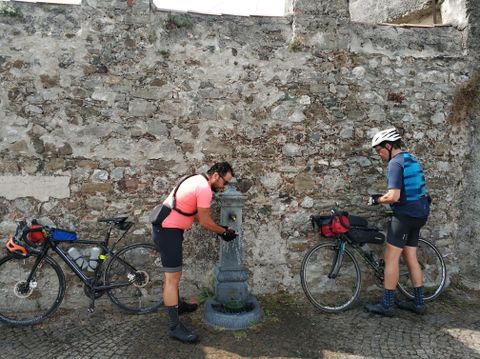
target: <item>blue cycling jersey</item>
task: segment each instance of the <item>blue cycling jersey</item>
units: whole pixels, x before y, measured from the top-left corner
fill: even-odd
[[[394,213],[417,218],[427,218],[429,214],[429,207],[425,179],[423,171],[416,158],[408,152],[400,152],[389,161],[388,168],[388,173],[387,177],[388,189],[400,189],[400,200],[392,205]]]

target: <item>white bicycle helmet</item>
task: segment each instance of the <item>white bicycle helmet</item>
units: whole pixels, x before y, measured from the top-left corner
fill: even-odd
[[[393,142],[397,141],[401,139],[401,137],[398,131],[394,128],[390,128],[390,129],[383,130],[379,132],[373,137],[372,142],[372,147],[378,146],[379,145],[384,142]]]

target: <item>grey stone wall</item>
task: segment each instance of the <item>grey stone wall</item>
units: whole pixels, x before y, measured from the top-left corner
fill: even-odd
[[[423,11],[425,10],[430,11],[431,7],[431,0],[350,0],[349,5],[350,13],[352,21],[356,21],[370,23],[378,23],[387,22],[406,16],[415,12]]]
[[[0,16],[0,177],[10,185],[12,176],[18,177],[18,188],[0,190],[1,238],[14,228],[15,220],[28,215],[66,229],[76,229],[81,237],[98,238],[102,229],[96,218],[126,212],[136,219],[136,228],[130,241],[150,241],[148,214],[184,174],[204,170],[214,161],[227,160],[233,164],[239,181],[239,188],[246,196],[243,257],[250,274],[250,288],[255,292],[271,292],[283,289],[300,290],[298,274],[302,255],[316,241],[310,229],[309,215],[327,210],[337,202],[346,209],[379,219],[382,212],[365,207],[366,194],[385,190],[385,167],[368,146],[375,130],[394,125],[405,133],[405,142],[423,163],[434,202],[432,216],[423,234],[438,244],[449,265],[450,273],[473,279],[473,265],[461,266],[463,251],[459,247],[467,235],[461,231],[462,199],[470,180],[466,176],[474,150],[471,146],[475,133],[470,121],[457,123],[449,120],[455,89],[470,79],[478,68],[474,42],[479,17],[470,16],[471,25],[462,31],[456,28],[406,29],[351,23],[346,1],[295,1],[293,15],[284,18],[224,17],[161,13],[150,8],[148,0],[138,1],[129,9],[124,1],[85,1],[81,7],[14,3],[18,16]],[[217,259],[218,244],[212,235],[195,226],[187,235],[185,246],[185,290],[193,292],[211,284],[212,269]],[[468,6],[471,13],[479,13],[472,1]],[[46,183],[48,191],[37,184]],[[32,194],[32,188],[44,195]]]

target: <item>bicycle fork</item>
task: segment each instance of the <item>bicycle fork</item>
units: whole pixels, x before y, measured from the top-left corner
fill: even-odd
[[[343,263],[343,261],[345,253],[345,249],[346,243],[342,240],[339,244],[338,249],[335,256],[334,256],[331,269],[328,275],[329,280],[330,279],[334,279],[336,278]]]

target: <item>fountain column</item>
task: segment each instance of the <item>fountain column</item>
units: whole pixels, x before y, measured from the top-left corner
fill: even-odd
[[[226,190],[220,195],[221,203],[220,223],[233,229],[238,233],[237,238],[230,242],[220,241],[220,253],[219,262],[215,269],[215,297],[207,300],[204,307],[204,318],[209,324],[226,329],[238,330],[246,328],[261,319],[261,308],[256,298],[249,293],[247,283],[248,273],[242,262],[242,243],[243,239],[242,226],[242,214],[245,196],[235,188],[237,181],[233,178]]]

